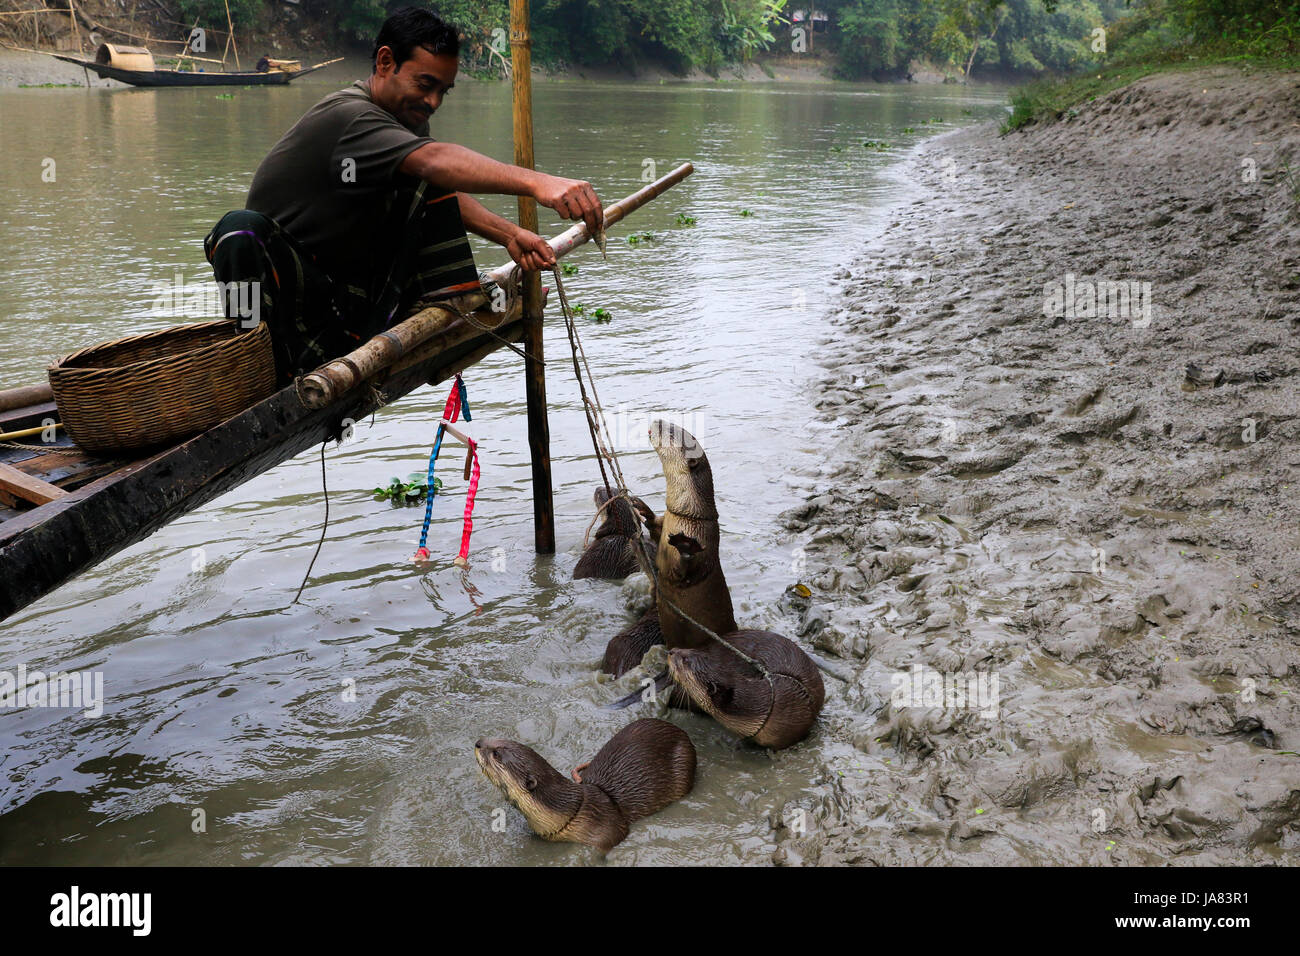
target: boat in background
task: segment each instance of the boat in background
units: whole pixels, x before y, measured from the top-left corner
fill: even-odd
[[[278,60],[262,57],[257,71],[205,71],[198,69],[181,69],[181,61],[194,58],[181,54],[176,67],[159,69],[150,50],[144,47],[101,43],[93,60],[61,53],[46,54],[63,61],[77,65],[106,78],[141,87],[244,86],[286,85],[292,80],[341,61],[341,56],[303,69],[298,60]]]

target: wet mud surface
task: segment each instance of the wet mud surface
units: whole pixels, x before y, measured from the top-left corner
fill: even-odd
[[[816,737],[822,777],[780,814],[775,862],[790,864],[1291,864],[1300,845],[1300,575],[1300,245],[1300,206],[1284,165],[1300,152],[1300,77],[1219,70],[1152,77],[1087,105],[1056,125],[1000,137],[991,125],[944,135],[909,162],[920,196],[895,210],[872,249],[843,271],[817,409],[829,461],[807,500],[783,516],[794,543],[805,548],[811,598],[798,604],[800,641],[854,677],[851,684],[827,678],[828,704]],[[985,681],[979,703],[912,693],[936,674]],[[1127,310],[1089,309],[1082,283],[1135,282]],[[996,707],[983,706],[995,677]]]

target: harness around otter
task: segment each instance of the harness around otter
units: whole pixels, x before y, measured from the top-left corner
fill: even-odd
[[[475,745],[475,757],[485,775],[515,804],[538,835],[547,840],[584,843],[605,853],[627,837],[632,821],[656,812],[689,793],[695,783],[696,751],[685,731],[660,719],[640,719],[629,724],[609,740],[589,763],[583,765],[580,779],[569,780],[528,746],[509,740],[483,737]]]
[[[664,642],[670,648],[700,646],[711,641],[707,631],[722,635],[737,630],[731,599],[720,561],[718,512],[715,505],[712,473],[706,454],[693,435],[674,424],[656,420],[649,429],[650,443],[660,458],[666,486],[664,515],[652,519],[651,535],[658,543],[655,565],[660,624]],[[703,632],[691,622],[703,625]]]
[[[673,649],[669,656],[669,674],[697,706],[733,732],[764,747],[779,749],[795,744],[806,737],[824,705],[824,685],[814,661],[794,643],[771,631],[743,630],[727,636],[728,641],[744,653],[763,663],[763,674],[717,643],[694,649]]]

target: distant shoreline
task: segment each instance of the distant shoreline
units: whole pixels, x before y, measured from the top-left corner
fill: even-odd
[[[788,57],[725,67],[716,78],[695,68],[683,76],[659,67],[648,67],[633,75],[615,68],[571,66],[562,70],[551,70],[542,66],[533,67],[535,79],[576,79],[615,83],[711,83],[724,86],[738,84],[813,84],[842,87],[884,88],[910,85],[902,82],[848,81],[834,79],[828,73],[834,61],[820,60],[804,63]],[[49,84],[86,87],[84,69],[46,55],[0,47],[0,88],[39,87]],[[344,66],[351,62],[363,62],[366,58],[355,51],[295,51],[276,49],[273,55],[299,59],[306,65],[340,56],[347,56]],[[917,73],[914,85],[940,85],[944,79],[938,73]],[[127,85],[99,78],[91,73],[90,87],[120,88]],[[977,87],[1006,85],[1006,81],[977,79],[972,85]],[[331,78],[327,70],[310,80],[315,83]],[[243,64],[246,70],[255,60],[246,55]],[[87,50],[83,55],[90,57],[93,51]],[[498,80],[481,80],[485,82],[502,82]],[[234,69],[232,58],[228,64]]]

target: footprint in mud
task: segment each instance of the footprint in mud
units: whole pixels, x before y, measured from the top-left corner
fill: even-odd
[[[990,477],[1011,467],[1021,461],[1033,446],[1028,442],[1012,448],[1004,448],[973,454],[952,463],[946,471],[949,476],[964,480]]]

